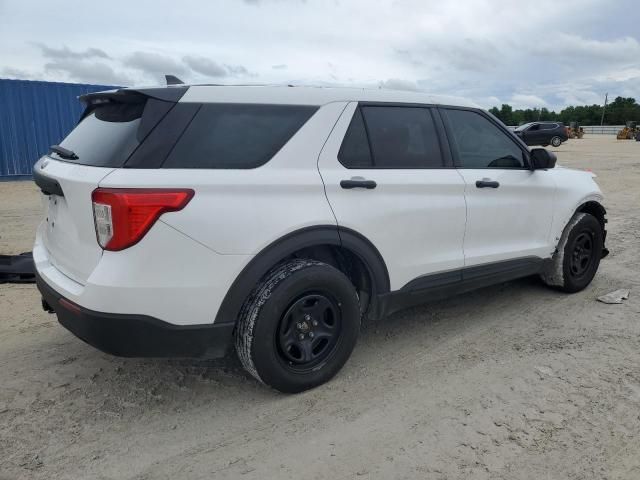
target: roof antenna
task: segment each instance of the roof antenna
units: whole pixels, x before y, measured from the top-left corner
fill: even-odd
[[[166,83],[168,85],[175,85],[184,84],[184,82],[177,77],[173,75],[165,75]]]

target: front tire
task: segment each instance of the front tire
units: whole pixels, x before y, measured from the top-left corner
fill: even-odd
[[[556,148],[560,146],[562,143],[562,139],[558,136],[554,136],[551,140],[551,145]]]
[[[541,276],[544,282],[548,285],[568,293],[574,293],[582,290],[590,284],[596,273],[602,256],[604,241],[603,229],[598,220],[592,215],[584,213],[576,213],[569,222],[562,235],[555,254]]]
[[[330,265],[313,260],[295,259],[278,266],[268,273],[246,301],[241,312],[236,333],[236,351],[241,362],[247,371],[258,380],[284,393],[297,393],[325,383],[339,371],[348,359],[356,343],[360,327],[360,308],[356,291],[349,279],[341,272]]]

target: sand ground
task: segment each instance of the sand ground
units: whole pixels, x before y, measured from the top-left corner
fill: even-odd
[[[590,287],[571,296],[547,289],[534,279],[511,282],[396,314],[387,320],[366,326],[353,356],[340,374],[327,385],[296,396],[285,396],[265,388],[246,375],[234,358],[212,362],[122,359],[102,354],[78,340],[42,311],[35,285],[0,285],[0,479],[183,479],[268,478],[599,479],[639,479],[640,470],[640,143],[616,141],[614,137],[593,136],[569,142],[557,149],[560,164],[594,170],[607,197],[610,254]],[[41,212],[38,192],[32,182],[0,183],[0,253],[28,252]],[[622,306],[596,303],[597,296],[621,287],[631,288],[631,296]]]

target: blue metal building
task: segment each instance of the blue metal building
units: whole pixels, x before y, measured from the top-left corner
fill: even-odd
[[[111,86],[35,81],[0,79],[0,180],[18,179],[32,174],[32,167],[39,157],[46,153],[50,145],[59,143],[74,127],[83,109],[77,97],[85,93],[116,88]]]

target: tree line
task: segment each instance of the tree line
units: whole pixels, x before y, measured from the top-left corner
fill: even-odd
[[[565,108],[558,113],[554,111],[550,111],[546,108],[536,109],[519,109],[515,110],[509,104],[504,104],[499,108],[494,106],[489,111],[507,125],[519,125],[533,121],[559,121],[567,125],[571,122],[576,121],[583,125],[600,125],[604,106],[595,104],[588,106],[570,106]],[[612,103],[607,104],[604,119],[604,125],[623,125],[628,121],[632,120],[640,122],[640,106],[634,98],[617,97]]]

